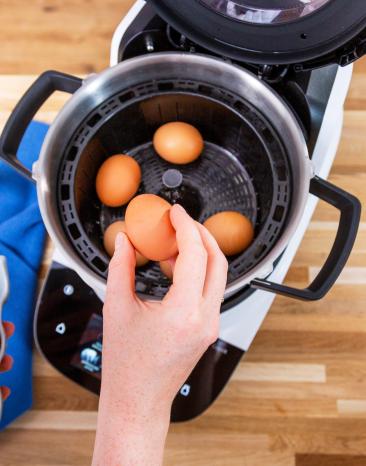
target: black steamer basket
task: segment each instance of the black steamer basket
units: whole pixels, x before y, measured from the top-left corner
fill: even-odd
[[[255,226],[256,240],[243,254],[230,258],[229,283],[237,279],[248,271],[266,255],[276,241],[283,228],[291,199],[291,176],[289,164],[282,144],[268,121],[246,102],[238,101],[238,97],[203,83],[176,80],[150,83],[129,90],[128,95],[116,95],[93,112],[80,128],[70,142],[60,167],[59,180],[58,206],[65,231],[75,248],[91,268],[103,277],[107,277],[109,260],[103,247],[103,232],[114,221],[124,218],[125,208],[109,208],[101,204],[95,192],[95,178],[101,164],[111,155],[121,153],[129,154],[140,164],[143,176],[139,193],[151,193],[161,196],[173,204],[181,203],[194,219],[202,223],[213,214],[229,210],[244,213]],[[205,148],[202,155],[196,162],[186,165],[173,165],[160,158],[155,151],[151,142],[155,131],[163,124],[171,121],[184,121],[197,127],[205,139]],[[136,287],[138,291],[153,297],[163,297],[171,284],[160,271],[159,265],[151,262],[146,266],[136,270]],[[174,174],[178,184],[174,184]]]

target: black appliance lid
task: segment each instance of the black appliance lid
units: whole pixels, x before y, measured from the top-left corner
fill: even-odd
[[[366,33],[366,0],[186,0],[182,1],[172,0],[150,0],[158,13],[166,22],[199,45],[219,54],[236,60],[269,65],[300,64],[313,61],[318,65],[336,61],[342,62],[342,55],[349,54],[341,64],[347,64],[365,53],[366,48],[360,37]]]

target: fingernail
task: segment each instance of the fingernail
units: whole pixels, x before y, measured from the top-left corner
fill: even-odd
[[[176,209],[181,211],[182,212],[186,213],[186,211],[183,206],[182,206],[179,204],[175,204],[175,206],[174,206]]]
[[[125,240],[125,235],[122,233],[118,233],[117,238],[116,236],[115,247],[115,252],[119,252],[123,247]]]

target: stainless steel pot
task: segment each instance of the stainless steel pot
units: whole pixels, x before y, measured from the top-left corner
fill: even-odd
[[[116,95],[127,95],[131,88],[137,89],[148,82],[152,86],[161,79],[204,83],[220,92],[243,97],[249,106],[266,118],[279,138],[289,161],[293,188],[285,225],[275,243],[262,259],[245,273],[228,284],[225,296],[230,296],[247,285],[292,297],[309,300],[320,299],[332,287],[344,266],[354,244],[360,219],[360,204],[357,199],[324,180],[318,178],[313,172],[303,133],[292,112],[278,95],[271,88],[244,69],[212,57],[181,53],[164,53],[134,58],[82,81],[77,78],[52,71],[44,73],[32,86],[19,103],[8,121],[1,137],[0,156],[24,175],[36,181],[39,204],[46,227],[55,245],[73,269],[101,296],[105,294],[106,280],[85,262],[65,233],[58,210],[59,176],[60,167],[68,142],[95,110]],[[302,217],[309,192],[337,208],[341,214],[337,237],[326,263],[315,280],[308,288],[301,290],[266,281],[273,268],[273,264],[281,255],[295,232]],[[45,139],[40,156],[31,173],[17,160],[16,155],[19,144],[26,128],[40,106],[56,89],[74,94],[56,118]]]

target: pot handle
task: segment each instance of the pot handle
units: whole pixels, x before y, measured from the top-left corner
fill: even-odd
[[[26,168],[17,158],[17,152],[25,132],[28,126],[37,112],[46,100],[56,91],[68,92],[72,94],[78,90],[82,84],[82,80],[76,77],[55,71],[47,71],[40,75],[27,91],[15,107],[4,128],[0,140],[0,158],[3,159],[25,177],[33,181],[31,171]]]
[[[310,193],[316,196],[320,199],[337,208],[340,212],[340,220],[336,238],[331,251],[324,265],[315,279],[307,288],[303,289],[294,288],[280,284],[273,283],[264,279],[256,279],[251,282],[251,287],[298,299],[312,301],[318,300],[324,297],[332,287],[338,278],[346,264],[355,242],[360,221],[361,211],[361,204],[357,198],[337,187],[325,180],[316,176],[311,180],[310,187]]]

